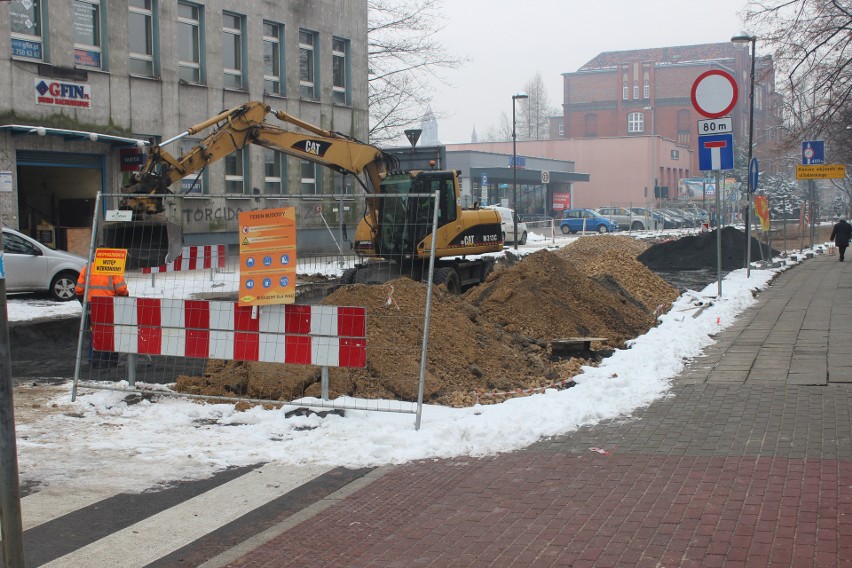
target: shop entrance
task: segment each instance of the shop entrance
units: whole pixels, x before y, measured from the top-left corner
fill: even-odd
[[[52,248],[71,251],[76,254],[86,254],[89,248],[96,195],[105,188],[104,155],[27,151],[17,150],[16,159],[19,230]]]

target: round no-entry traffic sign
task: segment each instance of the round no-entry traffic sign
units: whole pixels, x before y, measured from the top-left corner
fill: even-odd
[[[734,76],[722,70],[709,70],[699,76],[693,84],[691,92],[692,104],[699,113],[709,118],[719,118],[728,114],[733,108],[737,102],[738,88]]]

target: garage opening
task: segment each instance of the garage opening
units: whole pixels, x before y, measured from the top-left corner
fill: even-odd
[[[17,150],[16,155],[19,230],[51,248],[65,250],[87,258],[91,239],[91,230],[97,192],[105,188],[104,155],[82,154]]]

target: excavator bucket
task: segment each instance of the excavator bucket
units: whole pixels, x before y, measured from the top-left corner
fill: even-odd
[[[111,248],[122,248],[128,251],[127,269],[132,269],[159,266],[175,260],[182,253],[183,243],[182,229],[179,224],[169,221],[150,220],[135,222],[109,222],[104,225],[104,245]]]
[[[181,225],[173,222],[168,222],[166,225],[167,236],[168,242],[166,259],[166,263],[172,262],[178,258],[182,254],[183,244],[183,237]]]

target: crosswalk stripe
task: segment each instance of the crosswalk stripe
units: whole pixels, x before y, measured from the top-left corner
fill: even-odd
[[[90,544],[44,565],[53,568],[76,567],[99,568],[114,567],[119,558],[122,568],[140,568],[226,524],[328,471],[329,467],[268,464],[204,493]]]
[[[103,500],[116,494],[116,490],[72,492],[64,490],[56,491],[49,488],[26,496],[21,499],[21,509],[23,530],[25,531]]]

